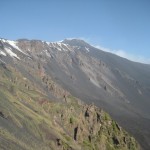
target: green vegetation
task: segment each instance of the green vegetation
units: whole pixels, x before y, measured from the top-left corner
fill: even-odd
[[[94,150],[105,149],[111,150],[118,149],[116,150],[138,149],[138,145],[135,140],[135,139],[131,137],[112,120],[108,114],[92,105],[86,105],[82,104],[79,100],[69,94],[65,97],[66,101],[55,101],[50,100],[48,96],[37,86],[36,86],[29,80],[24,77],[14,69],[7,66],[7,69],[0,65],[0,124],[1,122],[0,131],[0,149],[5,150],[5,149],[14,150],[48,150],[50,149],[55,150],[59,149],[68,150]],[[75,137],[75,128],[76,130],[76,140]],[[60,87],[54,86],[57,88],[60,90]],[[89,113],[85,116],[85,112]],[[51,82],[49,77],[49,82]],[[64,94],[60,94],[59,98],[60,96]]]
[[[73,124],[74,122],[74,121],[73,117],[70,117],[70,124]]]

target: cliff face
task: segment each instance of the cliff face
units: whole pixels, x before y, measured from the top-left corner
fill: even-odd
[[[49,150],[49,149],[56,150],[102,150],[108,150],[112,149],[126,150],[130,149],[132,150],[136,150],[140,149],[139,146],[133,137],[132,137],[114,121],[110,117],[110,116],[101,109],[93,105],[89,105],[85,104],[78,99],[74,97],[67,91],[57,84],[49,77],[41,76],[41,74],[36,74],[36,80],[41,82],[41,87],[37,86],[35,82],[23,76],[23,74],[9,65],[2,62],[0,64],[0,149],[5,150],[9,149],[10,150],[42,150],[40,149]],[[47,92],[43,92],[43,87],[46,87]],[[48,95],[49,91],[52,95]]]

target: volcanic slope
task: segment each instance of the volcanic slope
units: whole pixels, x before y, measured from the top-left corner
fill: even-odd
[[[150,65],[147,65],[133,62],[110,53],[104,52],[96,48],[81,40],[76,39],[68,40],[67,39],[61,42],[48,42],[37,40],[28,40],[24,39],[16,41],[1,39],[0,42],[0,59],[1,63],[6,64],[13,68],[22,75],[25,81],[28,80],[32,86],[36,87],[36,88],[50,99],[55,99],[55,101],[60,101],[60,97],[64,99],[68,93],[82,100],[86,103],[94,103],[96,106],[101,107],[105,110],[110,113],[113,118],[128,131],[134,135],[144,149],[149,149],[150,133],[149,129],[150,121],[149,119],[150,113],[149,109],[150,103],[149,99],[150,95]]]

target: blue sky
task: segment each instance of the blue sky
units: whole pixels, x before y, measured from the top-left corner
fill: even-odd
[[[134,60],[143,62],[150,63],[150,0],[1,0],[0,15],[0,37],[13,40],[21,38],[35,39],[39,39],[47,41],[58,41],[67,38],[80,38],[84,39],[88,42],[107,51],[110,51],[124,57]]]

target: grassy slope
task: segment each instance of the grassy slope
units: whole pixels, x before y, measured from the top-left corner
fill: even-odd
[[[138,149],[138,146],[135,140],[131,137],[110,118],[109,115],[94,106],[83,105],[80,101],[70,95],[66,99],[66,101],[58,102],[51,101],[48,97],[40,92],[40,90],[33,86],[33,84],[25,78],[19,73],[14,69],[4,65],[0,65],[0,149],[5,150],[21,150],[19,149],[28,150],[45,150],[54,149],[52,150],[61,149],[67,150],[72,149],[83,149],[87,150],[98,149],[118,149],[122,150],[131,149]],[[74,131],[77,127],[78,131],[75,139]],[[85,113],[89,113],[86,117]],[[98,121],[98,113],[100,117]]]

